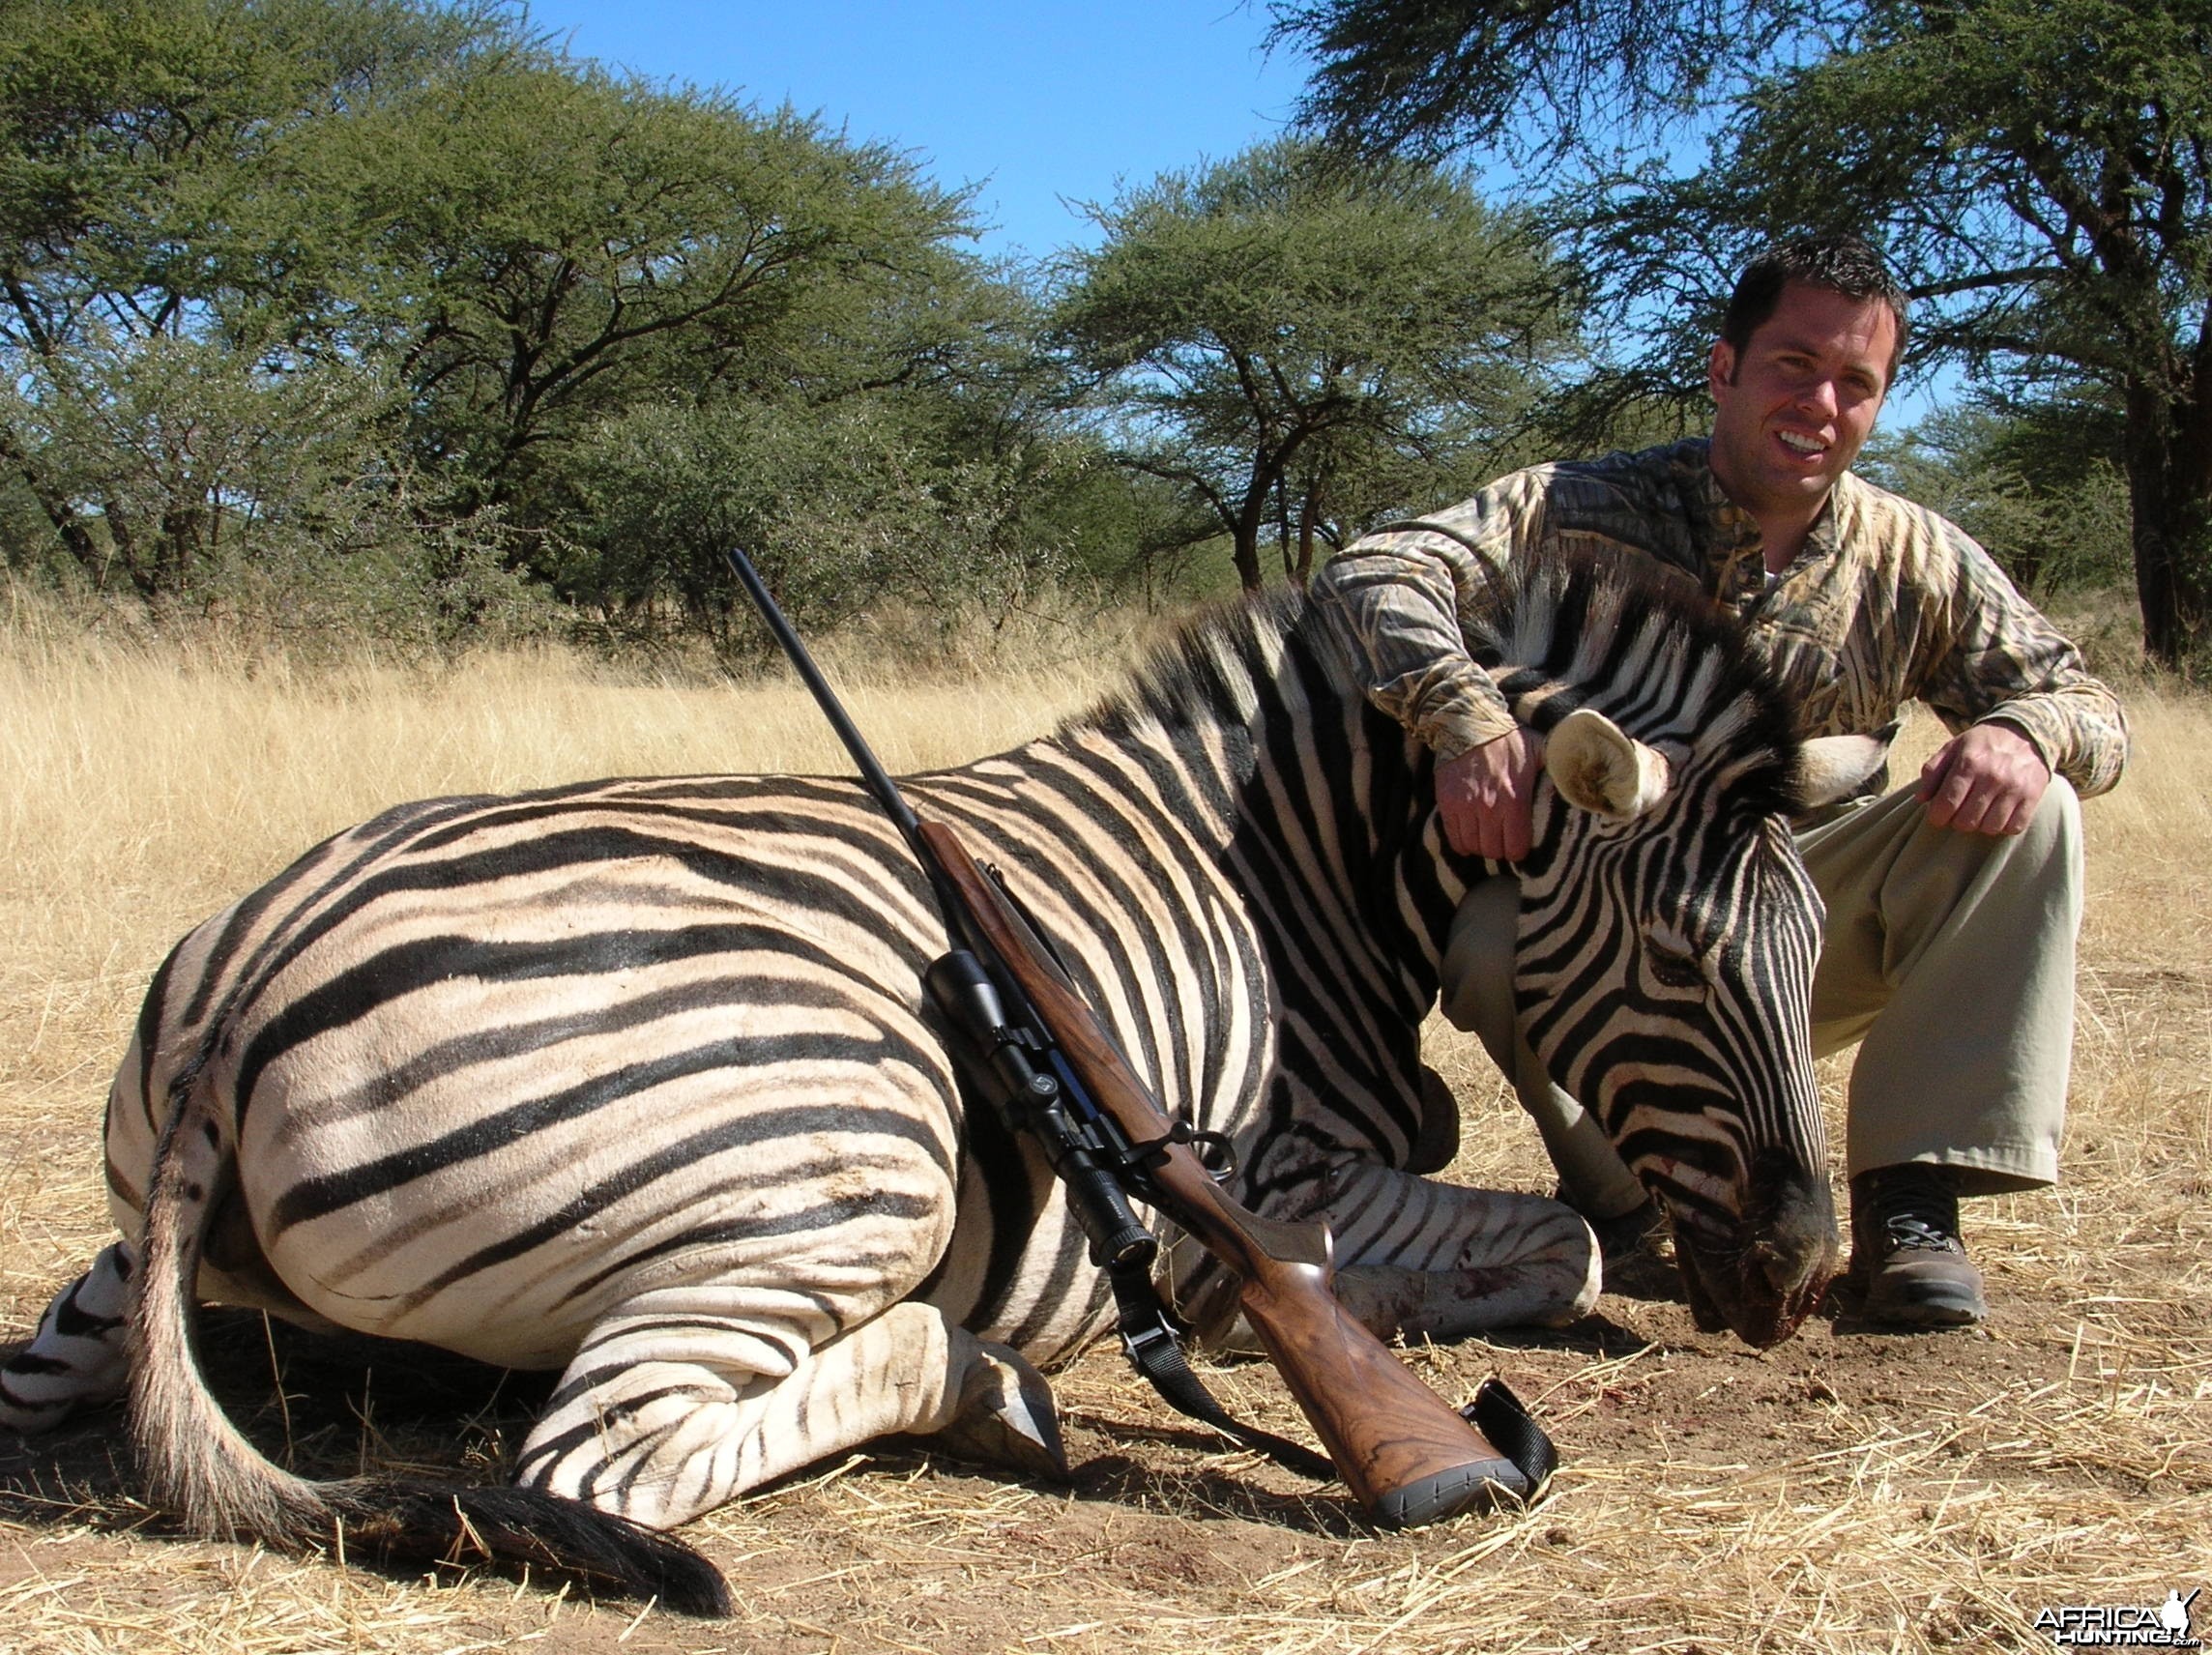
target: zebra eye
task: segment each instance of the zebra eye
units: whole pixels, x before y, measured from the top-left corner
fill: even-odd
[[[1644,953],[1645,968],[1652,979],[1661,987],[1683,992],[1702,992],[1708,986],[1706,975],[1697,955],[1685,939],[1667,933],[1654,933],[1649,936]]]

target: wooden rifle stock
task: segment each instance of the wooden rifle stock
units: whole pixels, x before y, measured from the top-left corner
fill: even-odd
[[[1229,1198],[1187,1144],[1172,1141],[1173,1123],[1063,976],[1039,955],[1028,924],[975,863],[946,824],[919,822],[919,837],[974,926],[975,940],[994,955],[1029,1000],[1083,1087],[1131,1142],[1150,1150],[1145,1175],[1160,1196],[1160,1208],[1240,1279],[1240,1306],[1344,1480],[1365,1510],[1387,1527],[1411,1527],[1531,1492],[1528,1477],[1484,1435],[1428,1387],[1343,1308],[1332,1290],[1326,1226],[1267,1220]]]

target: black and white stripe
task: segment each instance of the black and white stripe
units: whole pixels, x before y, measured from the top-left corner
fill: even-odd
[[[1834,1265],[1833,1224],[1808,1031],[1823,908],[1790,837],[1790,813],[1846,796],[1880,765],[1884,742],[1855,737],[1796,743],[1790,708],[1729,620],[1701,601],[1687,583],[1649,563],[1566,560],[1518,569],[1513,606],[1471,643],[1525,725],[1555,733],[1579,710],[1600,713],[1661,761],[1665,790],[1630,822],[1569,807],[1556,788],[1540,793],[1535,851],[1521,865],[1516,997],[1525,1035],[1555,1080],[1598,1118],[1627,1163],[1669,1208],[1695,1300],[1759,1343],[1789,1334],[1816,1302]]]
[[[520,1462],[522,1483],[662,1527],[770,1477],[886,1431],[938,1432],[958,1448],[1047,1465],[1059,1446],[1037,1372],[1103,1330],[1108,1297],[1036,1154],[961,1101],[919,975],[944,941],[924,879],[862,788],[838,778],[644,778],[402,806],[330,841],[183,942],[157,978],[108,1104],[107,1176],[124,1241],[69,1292],[108,1305],[145,1234],[148,1278],[198,1266],[201,1294],[566,1375]],[[1597,1289],[1587,1229],[1550,1201],[1455,1188],[1407,1170],[1439,1132],[1418,1055],[1447,925],[1470,872],[1439,848],[1426,755],[1368,704],[1325,618],[1286,597],[1194,624],[1111,704],[1015,752],[907,782],[911,801],[997,865],[1064,953],[1077,982],[1168,1107],[1236,1142],[1242,1198],[1266,1212],[1332,1222],[1347,1302],[1382,1326],[1440,1336],[1579,1315]],[[1579,566],[1524,593],[1508,629],[1482,643],[1509,695],[1538,729],[1590,707],[1666,755],[1674,783],[1664,807],[1618,822],[1547,795],[1524,905],[1520,999],[1537,1047],[1690,1223],[1732,1234],[1766,1222],[1774,1153],[1820,1164],[1801,1012],[1819,913],[1781,826],[1799,762],[1773,692],[1719,628],[1610,566]],[[136,1424],[169,1491],[204,1524],[268,1530],[218,1488],[238,1458],[218,1419],[175,1398],[191,1379],[150,1286]],[[115,1388],[118,1337],[63,1333],[53,1313],[29,1350],[0,1373],[0,1422],[31,1428]],[[1702,993],[1654,973],[1654,937],[1707,973]],[[1209,1271],[1180,1256],[1179,1290],[1204,1306]]]

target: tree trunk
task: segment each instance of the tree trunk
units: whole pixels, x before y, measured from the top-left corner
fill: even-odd
[[[1319,489],[1308,490],[1302,499],[1298,524],[1298,537],[1296,561],[1292,575],[1293,584],[1301,592],[1307,589],[1313,566],[1317,527],[1323,508]]]
[[[1258,593],[1264,589],[1264,573],[1260,561],[1259,538],[1260,521],[1251,514],[1246,514],[1233,526],[1233,561],[1242,588],[1247,593]]]
[[[106,591],[107,563],[67,496],[49,489],[39,466],[11,431],[0,427],[0,460],[15,472],[49,521],[65,548],[77,563],[96,591]]]
[[[2180,669],[2212,628],[2212,429],[2206,429],[2205,412],[2184,397],[2169,397],[2149,387],[2130,387],[2126,401],[2125,460],[2130,491],[2133,552],[2146,653],[2158,664]]]
[[[102,504],[102,512],[115,555],[114,563],[122,568],[141,598],[150,602],[161,595],[159,566],[141,560],[136,530],[131,513],[119,499],[110,498]]]
[[[1255,595],[1264,589],[1264,573],[1260,560],[1260,537],[1289,449],[1271,456],[1264,446],[1254,454],[1252,475],[1237,516],[1231,523],[1233,559],[1243,591]]]
[[[174,505],[161,513],[158,559],[164,571],[163,583],[172,595],[182,596],[191,589],[197,570],[205,556],[205,522],[202,510],[195,505]]]

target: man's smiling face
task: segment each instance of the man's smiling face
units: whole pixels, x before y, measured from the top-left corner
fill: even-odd
[[[1792,280],[1785,286],[1773,313],[1754,331],[1741,352],[1724,340],[1713,344],[1708,363],[1708,385],[1716,406],[1711,447],[1711,467],[1732,500],[1752,513],[1768,537],[1801,535],[1869,436],[1883,399],[1898,335],[1896,316],[1881,298],[1852,299],[1834,291]]]

